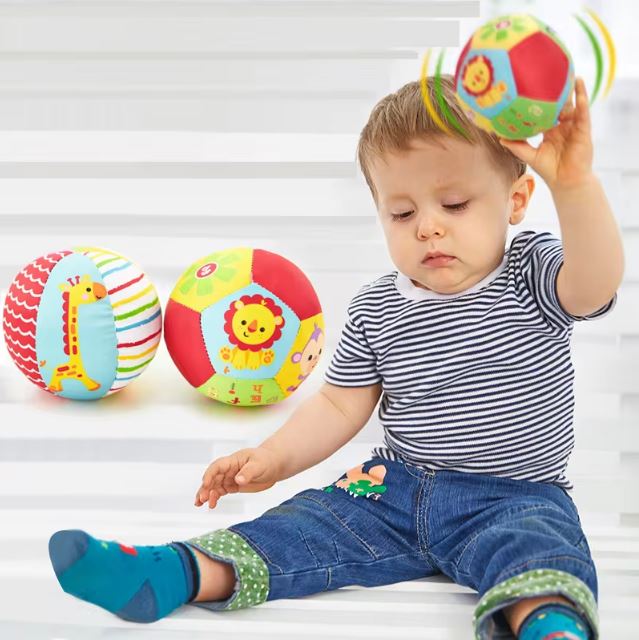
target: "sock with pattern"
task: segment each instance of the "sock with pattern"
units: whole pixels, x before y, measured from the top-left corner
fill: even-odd
[[[53,534],[49,541],[49,554],[55,573],[62,588],[65,592],[102,607],[128,621],[141,622],[152,622],[166,616],[178,607],[192,600],[199,592],[199,569],[192,551],[185,545],[178,542],[156,546],[126,546],[117,542],[97,539],[80,530],[63,530]]]
[[[589,631],[589,625],[575,609],[567,605],[559,603],[551,603],[541,606],[530,613],[524,620],[519,629],[518,640],[592,640]]]

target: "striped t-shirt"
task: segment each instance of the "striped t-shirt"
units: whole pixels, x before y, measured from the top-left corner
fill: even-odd
[[[499,267],[471,288],[457,294],[441,294],[417,287],[403,274],[395,270],[362,287],[348,305],[347,318],[337,347],[324,377],[327,382],[341,386],[364,386],[381,382],[383,391],[377,415],[384,430],[384,446],[374,447],[371,455],[402,461],[431,470],[452,470],[557,484],[568,492],[574,487],[564,473],[574,444],[573,420],[574,398],[570,339],[574,321],[603,317],[615,306],[617,294],[602,308],[588,316],[574,316],[561,309],[556,290],[556,277],[564,258],[561,241],[548,232],[527,231],[515,235]]]

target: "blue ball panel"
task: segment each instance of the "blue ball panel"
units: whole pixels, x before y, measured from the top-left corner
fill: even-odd
[[[95,390],[89,390],[88,386],[79,379],[68,377],[61,381],[62,391],[55,393],[63,397],[82,400],[100,398],[108,392],[115,378],[117,365],[117,344],[113,311],[108,297],[94,301],[92,294],[87,294],[87,301],[77,305],[77,333],[78,357],[72,356],[73,337],[69,336],[69,356],[64,351],[64,335],[67,324],[63,322],[63,292],[60,288],[60,284],[69,284],[68,278],[75,282],[77,276],[89,275],[92,282],[105,286],[100,273],[90,258],[80,254],[72,254],[62,259],[51,272],[41,298],[36,327],[36,351],[42,377],[47,385],[51,383],[56,366],[82,366],[86,374],[83,378],[93,380],[101,386]]]

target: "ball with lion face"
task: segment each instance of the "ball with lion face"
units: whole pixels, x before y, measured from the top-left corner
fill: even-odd
[[[488,132],[510,139],[525,139],[554,127],[559,121],[559,114],[569,98],[574,86],[574,65],[569,51],[553,29],[532,15],[526,14],[513,14],[499,17],[488,22],[475,31],[462,50],[457,63],[455,75],[456,98],[472,122]]]
[[[325,334],[322,310],[318,297],[309,279],[297,265],[280,255],[262,249],[235,247],[215,252],[196,261],[183,273],[172,292],[165,311],[164,334],[169,354],[186,380],[199,391],[211,398],[230,405],[249,406],[274,404],[291,395],[308,377],[316,365],[323,351]]]

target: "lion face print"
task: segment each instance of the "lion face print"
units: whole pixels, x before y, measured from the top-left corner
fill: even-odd
[[[476,96],[481,95],[487,91],[493,83],[494,75],[492,66],[489,60],[483,56],[479,55],[469,60],[463,72],[462,81],[463,86],[471,95]]]
[[[284,320],[281,309],[269,298],[265,298],[258,294],[253,296],[243,296],[238,300],[234,301],[225,315],[225,330],[231,342],[242,348],[267,348],[280,338]]]

